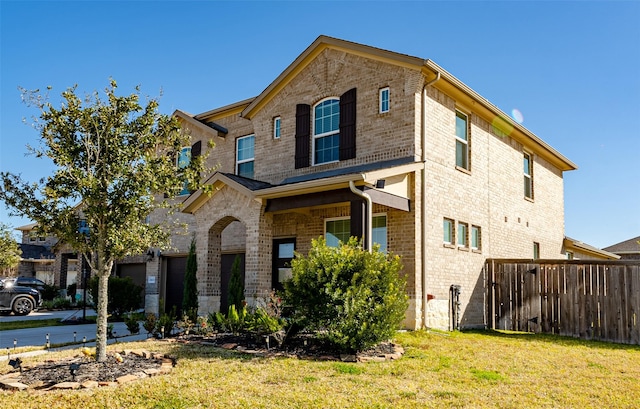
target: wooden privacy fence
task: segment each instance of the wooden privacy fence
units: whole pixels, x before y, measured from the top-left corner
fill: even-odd
[[[488,259],[485,265],[485,275],[488,285],[488,324],[493,329],[549,333],[586,339],[640,345],[640,261],[560,260],[512,260]]]

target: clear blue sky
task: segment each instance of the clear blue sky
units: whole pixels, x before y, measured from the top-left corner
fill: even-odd
[[[515,109],[521,111],[524,125],[578,165],[579,169],[565,174],[565,234],[600,248],[640,235],[640,1],[565,2],[481,1],[343,2],[222,2],[206,1],[188,2],[14,1],[0,0],[1,30],[0,170],[21,174],[32,182],[53,172],[49,162],[24,156],[26,143],[37,144],[39,134],[21,120],[38,113],[22,104],[17,86],[33,89],[52,86],[54,98],[74,83],[82,93],[106,88],[110,76],[116,79],[123,94],[132,92],[135,85],[141,85],[143,94],[161,97],[161,110],[169,114],[178,108],[195,114],[258,95],[319,35],[324,34],[434,61],[509,114]],[[0,203],[0,221],[17,227],[30,221],[11,217]]]

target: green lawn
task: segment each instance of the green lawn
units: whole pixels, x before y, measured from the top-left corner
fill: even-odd
[[[353,363],[323,362],[285,358],[258,358],[204,346],[159,342],[125,344],[127,348],[142,348],[175,354],[179,362],[171,374],[137,381],[122,386],[90,390],[0,392],[0,407],[7,408],[205,408],[542,408],[640,408],[640,347],[581,341],[551,336],[489,332],[445,333],[410,332],[398,334],[396,341],[406,347],[403,359],[378,363]],[[24,360],[29,362],[68,355],[69,351]],[[110,349],[124,349],[124,344],[110,345]],[[0,372],[7,372],[8,368],[0,368]]]

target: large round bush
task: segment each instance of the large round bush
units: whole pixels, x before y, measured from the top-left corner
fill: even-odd
[[[336,248],[328,247],[323,239],[313,240],[311,249],[307,257],[297,253],[292,262],[292,278],[285,283],[285,302],[291,309],[294,322],[309,330],[316,332],[341,350],[353,352],[363,350],[392,337],[402,321],[408,306],[408,298],[405,292],[405,279],[399,275],[401,268],[399,257],[383,254],[377,247],[370,253],[362,248],[356,239],[352,239]]]

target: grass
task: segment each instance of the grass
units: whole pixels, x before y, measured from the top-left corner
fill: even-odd
[[[287,358],[259,358],[204,346],[150,341],[142,343],[127,343],[125,348],[142,348],[177,355],[178,363],[171,374],[144,379],[117,387],[70,391],[0,391],[0,405],[3,409],[18,408],[190,408],[543,408],[630,408],[640,407],[640,347],[583,341],[552,336],[494,332],[452,333],[448,336],[420,331],[397,334],[397,339],[406,349],[404,357],[396,361],[361,363],[325,362]],[[62,351],[24,360],[29,363],[72,355],[73,351]],[[124,344],[110,345],[109,349],[124,349]],[[1,373],[11,368],[0,368]]]

